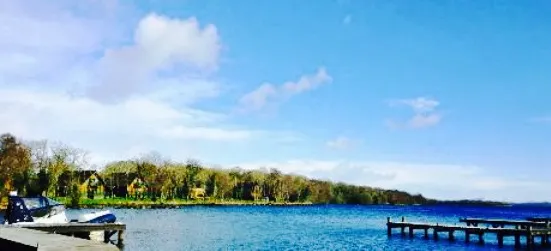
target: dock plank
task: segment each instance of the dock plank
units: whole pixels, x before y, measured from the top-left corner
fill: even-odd
[[[96,251],[100,250],[111,251],[116,251],[120,249],[112,245],[94,241],[82,239],[40,231],[25,228],[7,227],[2,226],[0,229],[0,239],[9,241],[30,248],[26,250],[53,251],[70,251],[74,250],[83,251]]]

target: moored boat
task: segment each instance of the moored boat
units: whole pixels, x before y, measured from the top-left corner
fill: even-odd
[[[88,213],[79,215],[78,219],[69,221],[66,215],[65,208],[63,204],[49,198],[43,196],[25,197],[21,197],[17,195],[17,192],[10,192],[8,199],[8,204],[4,218],[4,224],[32,224],[47,223],[54,224],[74,222],[83,223],[112,223],[116,222],[116,216],[108,210],[104,210],[96,212]]]

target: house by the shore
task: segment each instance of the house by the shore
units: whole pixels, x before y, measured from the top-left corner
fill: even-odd
[[[129,173],[122,172],[118,173],[112,173],[104,177],[106,186],[105,195],[107,197],[132,198],[143,198],[147,190],[147,185],[144,181],[144,179],[134,172]]]
[[[68,195],[72,185],[73,181],[76,181],[79,187],[81,194],[89,198],[93,198],[100,195],[104,195],[104,181],[98,172],[94,170],[77,170],[75,171],[66,171],[62,173],[58,179],[58,183],[56,191],[56,196],[63,197]]]

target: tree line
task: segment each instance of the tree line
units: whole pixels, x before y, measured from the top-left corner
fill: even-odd
[[[326,180],[312,179],[304,176],[284,173],[276,169],[260,168],[256,170],[246,170],[239,167],[229,168],[206,167],[196,160],[189,160],[183,163],[174,162],[164,159],[158,154],[149,154],[135,159],[112,162],[98,169],[102,177],[109,179],[120,173],[134,173],[144,181],[146,192],[142,198],[154,200],[191,199],[192,189],[202,189],[210,199],[285,202],[309,202],[317,204],[327,203],[334,204],[424,204],[432,201],[420,195],[412,195],[403,191],[392,190],[330,182]],[[49,145],[47,141],[35,141],[23,142],[11,134],[2,134],[0,139],[0,195],[4,198],[9,189],[14,189],[21,193],[29,195],[55,195],[56,187],[61,174],[67,171],[80,170],[88,166],[86,152],[60,143]],[[71,196],[78,200],[77,184],[72,183]]]

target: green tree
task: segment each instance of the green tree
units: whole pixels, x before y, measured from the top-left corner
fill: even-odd
[[[283,200],[282,175],[280,171],[276,169],[271,169],[269,174],[267,178],[267,181],[269,189],[269,196],[270,200],[275,200],[273,201],[279,202]]]
[[[233,185],[231,178],[228,172],[221,170],[216,170],[215,174],[216,178],[216,186],[217,190],[216,197],[221,199],[230,198],[231,198],[232,195]]]
[[[80,199],[82,195],[81,194],[78,183],[74,181],[71,184],[70,195],[69,193],[70,199],[70,206],[73,208],[78,208],[80,204]]]

